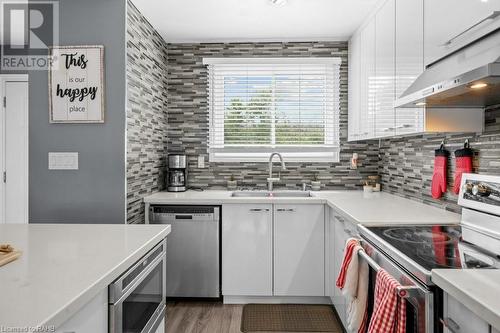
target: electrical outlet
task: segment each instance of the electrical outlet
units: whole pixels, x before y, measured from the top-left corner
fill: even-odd
[[[204,155],[199,155],[198,158],[198,168],[205,168],[205,159]]]

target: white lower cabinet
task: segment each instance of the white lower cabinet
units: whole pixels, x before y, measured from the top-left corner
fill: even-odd
[[[274,205],[274,296],[325,296],[324,281],[325,274],[324,267],[324,219],[324,205]]]
[[[486,333],[490,333],[490,328],[489,324],[475,314],[457,300],[448,294],[445,293],[444,298],[444,308],[442,322],[444,333],[459,333],[463,332]]]
[[[108,332],[108,289],[106,288],[100,292],[74,315],[60,326],[55,329],[55,333],[78,332],[90,332],[103,333]]]
[[[308,297],[325,296],[325,228],[324,205],[312,204],[283,205],[261,204],[227,204],[222,206],[222,292],[224,296],[283,296]]]
[[[251,296],[272,296],[273,292],[272,285],[272,214],[272,204],[228,204],[223,206],[222,213],[222,291],[223,295]]]
[[[332,267],[330,277],[330,288],[333,288],[331,295],[331,300],[344,327],[346,327],[346,301],[340,290],[336,287],[335,283],[340,270],[344,255],[345,243],[349,238],[357,236],[357,230],[356,225],[345,219],[334,211],[336,210],[330,208],[329,216],[330,244],[331,248],[329,252],[330,256],[329,260]]]

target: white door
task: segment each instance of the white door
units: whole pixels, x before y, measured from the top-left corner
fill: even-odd
[[[226,296],[272,296],[272,204],[227,204],[222,207],[222,293]]]
[[[275,205],[274,236],[274,296],[325,296],[324,285],[325,270],[324,259],[325,250],[324,241],[324,205]]]
[[[0,91],[2,99],[2,112],[0,116],[0,156],[2,177],[0,181],[1,186],[0,195],[0,222],[7,223],[28,223],[28,85],[27,76],[0,76]]]

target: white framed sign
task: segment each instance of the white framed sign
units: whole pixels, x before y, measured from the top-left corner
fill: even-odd
[[[99,45],[95,46],[64,46],[52,47],[50,50],[51,60],[49,70],[49,103],[50,123],[104,123],[105,104],[104,97],[104,46]]]

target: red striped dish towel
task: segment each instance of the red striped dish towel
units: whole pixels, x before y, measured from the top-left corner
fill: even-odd
[[[373,312],[368,329],[368,333],[406,333],[406,301],[404,298],[400,298],[397,292],[397,287],[400,286],[399,282],[392,277],[384,269],[379,269],[376,276],[375,293],[375,299]]]

